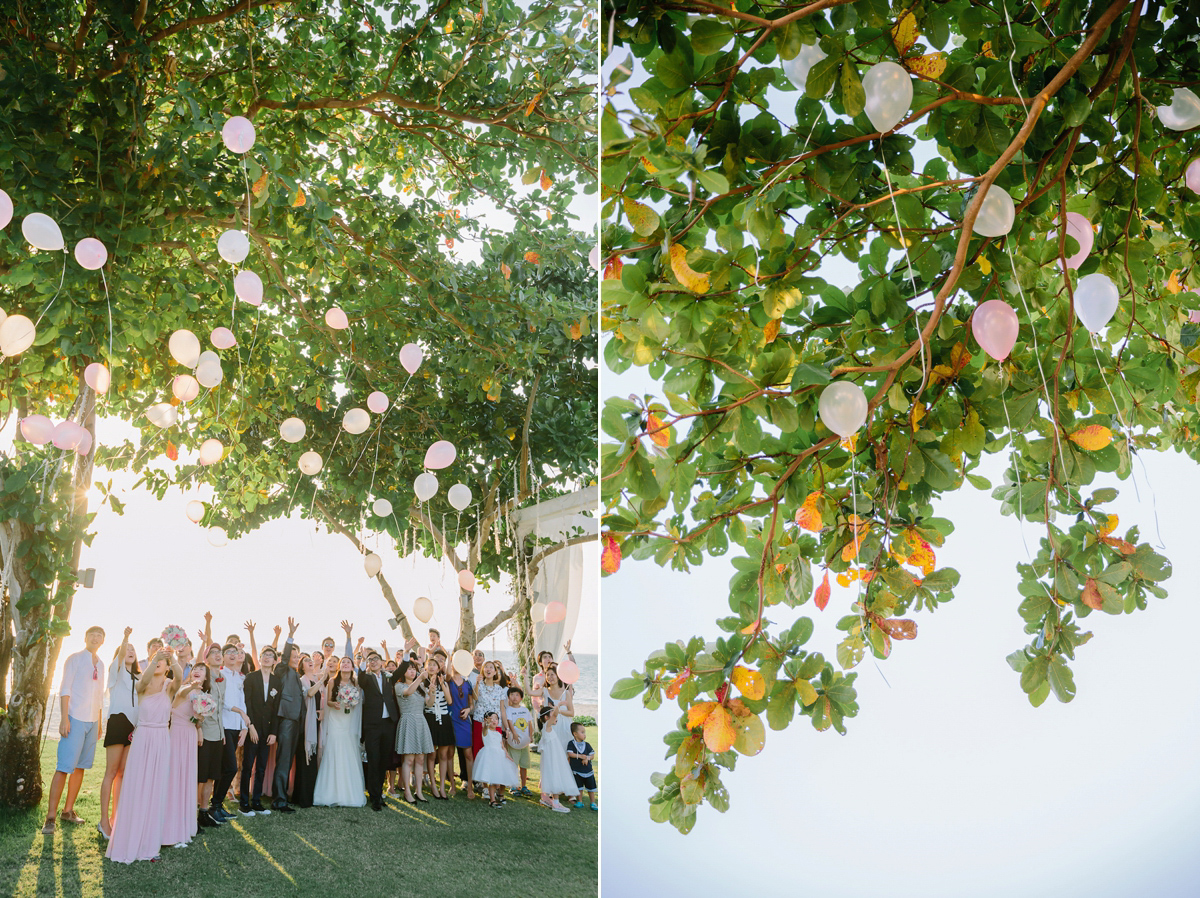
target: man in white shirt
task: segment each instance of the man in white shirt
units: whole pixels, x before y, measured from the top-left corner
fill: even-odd
[[[225,738],[222,776],[214,788],[210,813],[214,818],[223,822],[234,819],[234,815],[225,811],[222,804],[238,772],[237,749],[244,744],[250,722],[245,710],[244,677],[236,668],[240,649],[230,642],[223,647],[223,665],[217,673],[223,690],[222,723]],[[253,811],[245,816],[254,816]]]
[[[66,823],[84,823],[83,819],[74,811],[74,804],[82,783],[84,771],[92,767],[97,740],[102,734],[101,710],[106,682],[105,666],[96,653],[104,641],[105,633],[101,627],[90,627],[85,634],[86,649],[68,657],[65,662],[60,693],[61,710],[59,729],[60,737],[55,774],[51,782],[47,815],[42,832],[48,836],[54,833],[59,801],[66,785],[67,795],[61,818]]]

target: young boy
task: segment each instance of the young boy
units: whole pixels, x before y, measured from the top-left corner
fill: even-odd
[[[571,727],[572,740],[567,746],[567,755],[577,786],[581,789],[580,797],[574,805],[576,809],[584,807],[582,793],[586,790],[590,799],[590,810],[597,810],[597,784],[592,764],[595,754],[593,747],[585,741],[586,728],[583,724],[573,723]]]
[[[507,718],[507,729],[506,738],[510,755],[519,767],[521,787],[513,793],[525,797],[533,797],[534,793],[527,788],[527,778],[530,765],[530,745],[533,732],[533,714],[523,705],[524,693],[520,686],[513,685],[508,688],[508,705],[505,709]]]

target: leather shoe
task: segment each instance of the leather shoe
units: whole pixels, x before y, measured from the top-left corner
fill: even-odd
[[[274,810],[280,813],[285,814],[290,814],[295,813],[295,810],[289,806],[285,805],[274,806]]]
[[[372,809],[375,811],[382,811],[382,802],[374,802],[372,805]]]

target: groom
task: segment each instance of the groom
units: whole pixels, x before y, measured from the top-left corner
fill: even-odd
[[[396,728],[399,715],[392,677],[382,670],[382,660],[378,652],[371,650],[367,659],[367,670],[360,673],[359,685],[362,690],[362,736],[367,758],[366,787],[373,809],[377,811],[382,810],[382,790],[388,760],[394,749]]]
[[[304,730],[305,706],[305,691],[298,671],[299,653],[294,642],[294,633],[299,625],[289,616],[288,620],[289,632],[282,658],[282,669],[279,677],[281,684],[277,723],[277,750],[272,788],[275,810],[284,813],[294,813],[287,800],[287,787],[297,743]]]

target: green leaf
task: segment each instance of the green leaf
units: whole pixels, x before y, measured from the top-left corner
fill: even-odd
[[[691,46],[696,53],[708,55],[717,52],[727,44],[733,36],[733,29],[726,23],[708,19],[700,19],[694,23],[690,36]]]
[[[1057,699],[1064,703],[1071,701],[1075,696],[1075,686],[1072,673],[1064,660],[1059,656],[1049,663],[1047,674],[1050,687]]]
[[[842,102],[847,115],[855,117],[863,112],[865,105],[865,93],[863,85],[852,62],[847,60],[841,70]]]
[[[810,68],[806,83],[806,95],[813,99],[823,99],[833,87],[842,61],[841,57],[831,55],[819,61]]]
[[[610,692],[610,697],[614,699],[624,700],[633,698],[642,693],[646,687],[646,682],[644,678],[635,676],[617,680],[614,684]]]

